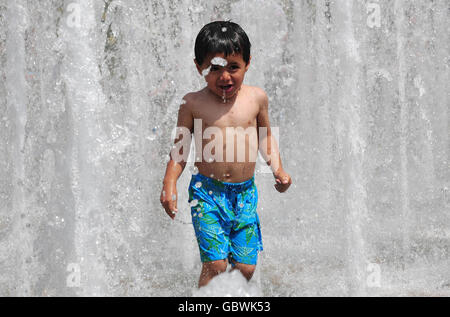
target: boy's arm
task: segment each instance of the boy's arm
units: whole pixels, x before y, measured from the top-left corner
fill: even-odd
[[[189,153],[191,142],[191,134],[193,130],[193,118],[190,106],[188,102],[181,104],[178,112],[177,129],[173,147],[170,154],[170,159],[167,165],[163,182],[163,186],[160,197],[160,201],[166,212],[173,220],[177,211],[177,195],[176,182],[184,170]],[[184,100],[188,100],[185,95]]]
[[[260,106],[260,110],[257,117],[257,121],[259,138],[259,150],[265,161],[270,166],[276,182],[275,187],[279,192],[285,192],[292,183],[291,177],[285,172],[282,166],[280,155],[277,143],[274,136],[272,135],[270,126],[268,110],[268,98],[265,92],[261,89],[257,89],[257,96]]]

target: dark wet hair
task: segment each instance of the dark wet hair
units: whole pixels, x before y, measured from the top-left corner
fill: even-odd
[[[226,57],[234,53],[238,53],[242,54],[244,62],[248,64],[250,57],[250,52],[251,44],[247,35],[243,29],[236,23],[229,21],[216,21],[207,24],[202,28],[196,38],[194,52],[195,50],[195,58],[198,64],[202,65],[205,59],[208,54],[224,53]]]

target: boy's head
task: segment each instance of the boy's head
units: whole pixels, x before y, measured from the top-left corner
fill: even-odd
[[[198,34],[195,43],[195,58],[198,64],[202,65],[208,54],[223,53],[227,56],[234,54],[241,54],[245,63],[248,64],[250,60],[250,51],[251,45],[248,37],[244,30],[237,24],[229,21],[216,21],[205,25]]]
[[[250,50],[251,44],[245,32],[238,24],[228,21],[216,21],[208,24],[203,27],[197,36],[195,43],[195,63],[200,74],[204,75],[210,90],[220,97],[225,96],[230,98],[237,93],[243,81],[245,73],[248,69],[251,59]]]

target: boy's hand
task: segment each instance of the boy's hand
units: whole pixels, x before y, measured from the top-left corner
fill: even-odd
[[[287,190],[292,183],[291,177],[280,167],[275,173],[273,173],[276,183],[274,186],[278,192],[279,191],[281,193]]]
[[[175,217],[177,211],[178,213],[177,204],[177,195],[176,182],[168,182],[163,185],[162,191],[160,197],[160,201],[166,212],[173,220]]]

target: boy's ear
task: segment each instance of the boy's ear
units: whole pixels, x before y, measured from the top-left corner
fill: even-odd
[[[249,68],[252,56],[250,54],[249,59],[249,60],[246,66],[245,65],[245,70],[246,72]]]

